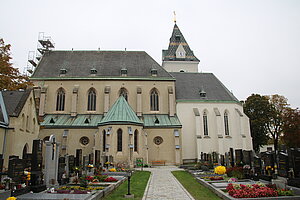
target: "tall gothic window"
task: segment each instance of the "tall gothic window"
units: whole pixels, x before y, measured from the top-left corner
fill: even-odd
[[[155,88],[151,90],[150,97],[150,110],[153,111],[159,111],[159,98],[157,90]]]
[[[207,136],[208,136],[208,123],[207,114],[205,111],[203,114],[203,121],[204,135]]]
[[[228,115],[227,111],[225,111],[224,116],[224,121],[225,131],[225,135],[229,135],[229,128]]]
[[[127,102],[128,100],[128,92],[125,88],[121,88],[119,94],[119,96],[123,96]]]
[[[117,132],[117,151],[122,151],[122,129],[118,129]]]
[[[139,131],[135,130],[134,135],[134,151],[137,152],[138,150],[138,132]]]
[[[96,109],[96,92],[94,88],[91,88],[88,93],[88,109],[86,110],[91,111],[95,111]]]
[[[56,108],[56,111],[64,111],[65,105],[65,92],[63,88],[60,88],[57,92]]]
[[[107,131],[103,130],[103,137],[102,135],[103,139],[103,152],[107,151],[106,150],[106,132]]]

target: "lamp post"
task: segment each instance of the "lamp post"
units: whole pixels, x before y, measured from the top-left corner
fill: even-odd
[[[133,198],[134,196],[134,194],[131,194],[130,189],[130,184],[132,173],[132,172],[130,169],[127,173],[128,181],[128,191],[126,195],[123,196],[126,198]]]

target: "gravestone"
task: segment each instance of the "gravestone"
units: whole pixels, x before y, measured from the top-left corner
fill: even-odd
[[[235,164],[237,165],[241,165],[242,164],[243,156],[242,149],[236,149],[235,152]]]
[[[22,178],[24,175],[24,161],[17,156],[10,156],[9,161],[8,171],[8,175],[14,182],[19,183],[21,182]]]
[[[23,157],[24,163],[24,167],[27,168],[31,167],[32,161],[32,154],[26,153]]]
[[[230,163],[229,154],[228,152],[225,152],[225,163],[226,167],[230,167]]]
[[[215,152],[213,152],[212,155],[212,162],[214,163],[218,163],[218,154]]]
[[[286,178],[288,177],[289,164],[288,160],[289,162],[288,154],[281,152],[279,152],[278,157],[278,175]]]
[[[65,161],[65,157],[59,157],[58,166],[58,181],[61,185],[62,183],[62,176],[64,172],[65,174],[65,169],[66,165]]]
[[[290,151],[291,165],[291,166],[293,169],[295,178],[300,178],[300,149],[298,148],[295,149],[291,149]]]
[[[43,160],[42,156],[43,142],[42,140],[33,140],[32,158],[31,163],[31,180],[30,178],[31,186],[31,191],[36,192],[40,192],[46,189],[46,187],[43,181],[42,164]]]
[[[74,173],[75,163],[75,159],[74,155],[69,155],[68,157],[69,175],[72,173]]]
[[[224,167],[225,163],[225,157],[226,156],[222,155],[220,157],[221,166],[222,164]]]
[[[44,142],[46,143],[45,163],[45,183],[47,187],[53,186],[58,184],[57,180],[58,174],[58,167],[59,155],[59,151],[60,143],[56,142],[55,136],[54,135],[50,135],[49,141]]]
[[[254,156],[253,159],[253,163],[254,167],[253,165],[255,173],[255,174],[260,175],[261,175],[262,168],[262,164],[261,160],[258,156]]]
[[[234,166],[234,162],[235,164],[234,159],[234,153],[233,148],[230,148],[229,155],[230,164],[233,168]]]
[[[82,166],[82,149],[76,149],[76,159],[75,164],[77,167]]]
[[[89,155],[89,164],[93,164],[94,162],[94,155],[95,154],[91,153]]]
[[[248,166],[252,167],[252,162],[251,164],[252,160],[252,152],[250,149],[249,151],[245,150],[243,152],[243,163],[246,165],[250,165]]]
[[[99,167],[100,165],[100,159],[101,153],[100,155],[100,150],[95,150],[95,163],[94,161],[95,167]]]

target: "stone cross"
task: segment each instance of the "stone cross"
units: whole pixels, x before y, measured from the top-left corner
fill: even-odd
[[[59,151],[60,143],[58,142],[56,142],[55,135],[51,135],[48,142],[47,140],[45,143],[46,143],[45,163],[45,183],[47,187],[52,187],[50,186],[58,185],[57,179],[58,173],[58,167]]]

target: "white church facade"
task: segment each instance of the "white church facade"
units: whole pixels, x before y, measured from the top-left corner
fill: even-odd
[[[178,165],[189,159],[200,159],[201,153],[217,152],[224,155],[231,148],[235,149],[252,150],[252,140],[247,116],[243,112],[243,108],[241,104],[212,73],[198,73],[198,67],[199,61],[189,47],[177,25],[175,23],[168,49],[163,51],[163,62],[161,66],[144,51],[64,51],[50,50],[44,53],[31,78],[35,86],[34,92],[39,103],[38,111],[41,124],[39,139],[47,140],[52,133],[61,144],[61,155],[68,155],[85,156],[91,162],[103,162],[109,161],[131,165],[135,164],[136,159],[141,159],[150,164],[157,161],[163,161],[169,165]]]

